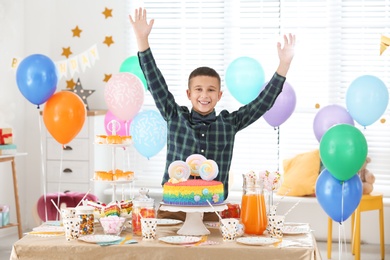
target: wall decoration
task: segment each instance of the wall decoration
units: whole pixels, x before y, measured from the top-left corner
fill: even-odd
[[[104,74],[104,78],[103,81],[106,82],[107,82],[111,79],[112,75],[113,74]]]
[[[109,47],[110,47],[110,45],[114,43],[114,42],[112,38],[112,36],[106,36],[104,41],[102,42],[105,44]]]
[[[70,49],[70,47],[65,48],[63,47],[62,49],[63,51],[61,55],[67,57],[65,58],[69,58],[70,55],[73,54]]]
[[[66,84],[67,84],[66,88],[72,90],[73,90],[76,85],[76,84],[73,79],[69,79],[71,80],[66,80]]]
[[[380,50],[380,54],[381,56],[388,47],[389,47],[390,43],[390,37],[387,37],[383,35],[381,37]]]
[[[79,37],[80,39],[80,35],[82,31],[82,30],[78,28],[80,27],[76,26],[75,28],[71,30],[73,34],[73,37]]]
[[[108,9],[106,6],[105,9],[102,13],[105,17],[106,20],[107,18],[112,17],[112,10],[114,9]]]
[[[86,110],[89,110],[87,99],[87,97],[88,97],[96,91],[94,90],[89,90],[83,89],[80,79],[78,79],[76,84],[74,88],[71,90],[67,90],[70,91],[71,91],[81,98],[84,103]]]

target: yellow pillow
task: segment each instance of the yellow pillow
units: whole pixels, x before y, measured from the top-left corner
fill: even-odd
[[[283,181],[277,193],[279,195],[285,195],[287,192],[287,196],[300,196],[315,195],[315,186],[317,178],[320,172],[320,162],[319,149],[313,151],[299,154],[292,158],[284,160],[283,163],[284,172],[283,177]]]

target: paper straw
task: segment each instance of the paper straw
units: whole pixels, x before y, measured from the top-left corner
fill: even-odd
[[[294,204],[284,215],[285,216],[291,212],[301,201],[300,199],[299,201]]]
[[[77,207],[81,204],[82,200],[83,202],[89,193],[90,192],[90,188],[88,191],[84,196],[79,202],[76,206]]]
[[[217,215],[218,216],[221,221],[222,219],[222,218],[219,214],[215,209],[211,203],[207,200],[206,200],[211,207]]]
[[[53,205],[54,205],[61,217],[61,212],[57,205],[56,204],[53,200],[52,198],[51,201]]]

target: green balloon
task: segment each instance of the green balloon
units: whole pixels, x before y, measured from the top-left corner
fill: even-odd
[[[147,83],[145,77],[141,68],[139,64],[138,57],[136,56],[132,56],[123,61],[120,67],[120,72],[128,72],[133,74],[139,78],[143,84],[146,91],[147,89]]]
[[[328,129],[320,140],[320,156],[323,163],[332,176],[341,181],[346,181],[353,177],[362,167],[366,159],[368,153],[367,142],[365,137],[359,129],[352,125],[348,124],[338,124]]]

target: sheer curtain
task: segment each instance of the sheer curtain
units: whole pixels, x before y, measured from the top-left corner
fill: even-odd
[[[211,66],[220,73],[222,80],[223,97],[217,106],[217,112],[225,108],[232,112],[242,105],[229,92],[224,81],[226,68],[236,57],[247,56],[257,59],[265,71],[266,80],[270,80],[278,65],[276,43],[282,39],[281,35],[292,32],[297,36],[296,54],[286,80],[293,87],[297,97],[297,102],[295,110],[291,117],[278,128],[274,129],[262,118],[238,134],[236,139],[234,155],[231,170],[232,190],[241,191],[241,174],[251,170],[258,171],[265,169],[272,170],[282,169],[283,160],[292,157],[297,154],[319,148],[313,129],[313,120],[319,108],[332,104],[338,104],[346,107],[345,94],[350,83],[357,77],[364,74],[369,74],[379,77],[388,85],[389,75],[388,71],[390,59],[388,55],[379,56],[380,35],[389,33],[390,17],[390,1],[355,0],[271,0],[257,1],[253,0],[239,1],[208,0],[200,1],[190,0],[146,1],[128,1],[128,12],[134,14],[134,8],[141,6],[147,9],[149,18],[156,19],[150,37],[150,44],[158,65],[163,73],[171,91],[181,105],[190,105],[185,93],[189,73],[198,66]],[[385,190],[390,184],[390,175],[387,171],[390,167],[390,130],[389,122],[382,123],[379,121],[365,128],[355,123],[367,138],[369,154],[373,161],[367,166],[376,176],[375,190],[384,192],[386,196],[390,196],[390,191]],[[165,147],[159,154],[147,160],[138,154],[135,162],[138,180],[136,186],[160,187],[165,161]],[[129,56],[137,55],[137,47],[130,25],[126,32]],[[144,109],[156,109],[150,94],[146,94]],[[387,119],[390,110],[386,110],[382,118]]]

